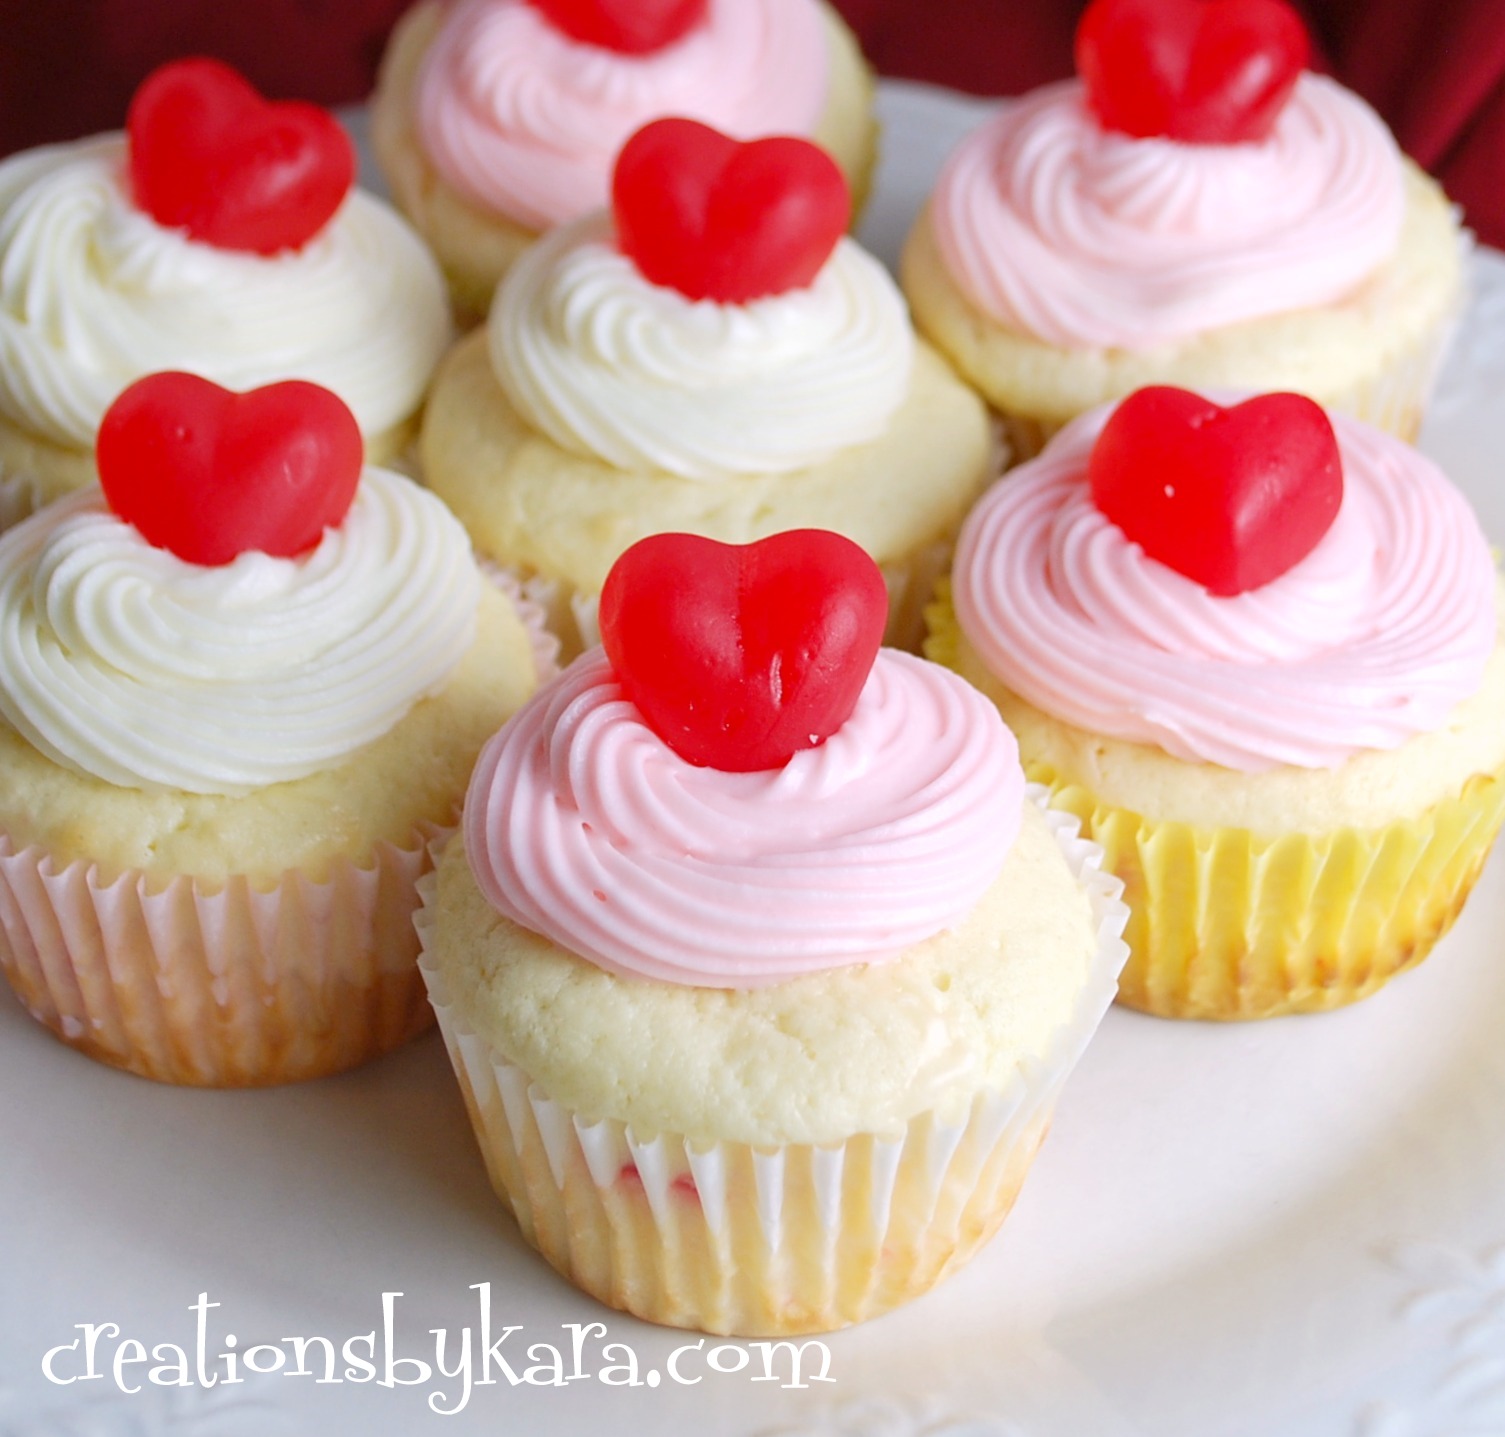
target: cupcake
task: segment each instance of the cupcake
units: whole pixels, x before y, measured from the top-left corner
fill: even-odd
[[[265,104],[237,74],[212,60],[188,60],[164,67],[146,81],[132,103],[128,131],[32,150],[0,162],[0,528],[45,502],[95,481],[94,441],[103,413],[126,386],[150,372],[183,368],[241,390],[292,377],[316,382],[338,393],[356,415],[373,463],[394,456],[410,442],[431,372],[452,338],[443,280],[419,238],[389,206],[353,188],[354,156],[349,140],[328,113],[306,103]]]
[[[891,584],[891,643],[918,643],[923,605],[967,508],[998,465],[985,406],[934,351],[913,337],[902,298],[881,264],[843,235],[849,205],[839,170],[815,145],[789,137],[738,144],[695,122],[673,119],[648,125],[625,147],[615,173],[613,209],[563,227],[536,244],[509,273],[485,327],[459,343],[441,366],[419,440],[423,477],[463,521],[480,551],[546,587],[568,648],[594,641],[593,607],[610,566],[634,541],[657,532],[690,531],[727,542],[746,542],[795,526],[842,531],[878,560]]]
[[[902,280],[919,327],[1004,414],[1017,452],[1027,456],[1070,417],[1146,385],[1296,391],[1407,438],[1413,438],[1463,294],[1462,237],[1453,209],[1437,185],[1401,155],[1383,123],[1358,96],[1303,68],[1308,43],[1299,20],[1280,0],[1093,0],[1077,30],[1077,78],[1007,102],[950,157],[905,249]]]
[[[1466,501],[1432,463],[1398,439],[1294,395],[1267,395],[1228,407],[1181,390],[1149,389],[1071,422],[1040,455],[993,488],[969,518],[958,544],[950,610],[938,607],[930,650],[989,694],[1018,738],[1025,767],[1106,851],[1106,867],[1124,880],[1131,914],[1121,1002],[1167,1017],[1245,1018],[1328,1009],[1363,997],[1423,957],[1459,913],[1501,822],[1505,757],[1505,656],[1498,636],[1501,590],[1490,550]]]
[[[235,396],[189,374],[162,374],[139,381],[106,414],[98,449],[103,485],[62,498],[0,536],[0,964],[26,1008],[66,1043],[97,1059],[164,1082],[259,1085],[327,1074],[378,1056],[429,1024],[410,919],[430,840],[453,820],[480,744],[536,685],[534,637],[509,599],[481,580],[463,530],[433,497],[404,477],[362,463],[361,438],[349,411],[329,392],[296,380]]]
[[[927,1290],[986,1242],[1008,1210],[1046,1128],[1058,1090],[1112,997],[1124,911],[1072,821],[1029,798],[1012,739],[984,698],[941,667],[880,645],[883,584],[871,561],[840,536],[804,530],[738,548],[679,534],[639,543],[615,567],[601,605],[605,647],[583,655],[486,744],[470,784],[461,831],[425,884],[423,968],[493,1182],[527,1238],[566,1277],[602,1301],[658,1323],[743,1335],[824,1331],[871,1317]]]
[[[634,0],[466,0],[451,5],[425,0],[402,19],[391,40],[371,106],[373,145],[394,197],[439,255],[459,308],[478,319],[486,314],[499,279],[538,234],[606,205],[614,157],[627,138],[647,122],[672,113],[698,119],[742,138],[784,133],[812,136],[836,156],[858,196],[867,188],[875,157],[873,82],[852,36],[833,9],[819,0],[688,0],[649,6]]]

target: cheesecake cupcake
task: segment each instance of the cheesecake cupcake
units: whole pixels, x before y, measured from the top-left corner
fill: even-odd
[[[1093,0],[1077,30],[1077,77],[1006,102],[951,155],[906,245],[901,274],[918,326],[1005,417],[1017,452],[1027,456],[1072,416],[1148,384],[1293,391],[1412,439],[1462,301],[1464,240],[1455,211],[1439,187],[1401,154],[1383,122],[1360,98],[1325,77],[1305,71],[1306,39],[1298,18],[1279,0],[1209,7],[1191,0]]]
[[[424,479],[463,521],[480,551],[542,586],[571,651],[594,640],[593,605],[612,563],[637,539],[659,532],[692,532],[738,544],[798,526],[834,529],[857,542],[883,566],[891,591],[890,643],[914,645],[923,629],[922,607],[966,510],[999,465],[985,406],[933,349],[913,336],[902,297],[881,264],[843,234],[848,203],[839,170],[815,146],[791,138],[739,144],[691,121],[665,119],[638,132],[618,163],[613,209],[559,228],[527,252],[505,279],[486,325],[457,345],[440,368],[418,446]]]
[[[614,156],[632,133],[660,115],[686,115],[743,138],[785,133],[810,136],[836,156],[857,196],[866,193],[875,158],[874,83],[853,37],[833,9],[819,0],[685,0],[677,5],[573,4],[563,0],[422,0],[394,30],[371,104],[372,142],[393,196],[439,255],[461,313],[484,317],[500,278],[537,234],[606,205]]]
[[[417,235],[388,205],[352,187],[355,161],[349,140],[330,114],[306,103],[267,104],[234,72],[212,60],[190,60],[164,67],[146,81],[132,103],[128,131],[28,151],[0,162],[0,528],[59,495],[95,482],[94,440],[105,409],[126,386],[150,372],[183,368],[241,390],[292,377],[316,382],[338,393],[354,412],[373,463],[394,457],[412,441],[425,389],[452,332],[442,277]]]
[[[1505,654],[1499,639],[1501,588],[1490,549],[1467,502],[1432,463],[1398,439],[1294,395],[1265,396],[1228,407],[1178,389],[1150,389],[1079,418],[979,502],[960,538],[949,606],[936,607],[930,651],[988,693],[1018,737],[1025,767],[1106,851],[1106,866],[1126,882],[1131,956],[1119,990],[1122,1002],[1166,1017],[1247,1018],[1328,1009],[1363,997],[1423,958],[1461,910],[1505,813]]]
[[[742,1335],[820,1332],[872,1317],[926,1290],[966,1260],[1004,1218],[1048,1124],[1058,1090],[1112,997],[1123,911],[1073,822],[1028,795],[1012,738],[984,698],[941,667],[879,646],[885,599],[872,562],[839,536],[805,531],[737,548],[678,534],[643,541],[613,571],[601,613],[606,646],[583,655],[486,744],[471,781],[461,830],[424,886],[423,966],[492,1181],[528,1240],[571,1281],[602,1301],[658,1323]]]
[[[235,396],[191,375],[166,374],[139,381],[106,414],[98,456],[104,484],[65,497],[0,535],[0,967],[26,1008],[61,1039],[95,1059],[162,1081],[212,1085],[263,1084],[324,1075],[378,1056],[429,1024],[410,919],[430,840],[454,819],[479,745],[534,689],[537,634],[510,599],[480,578],[463,530],[435,498],[401,475],[362,464],[360,435],[348,410],[329,392],[295,381]]]

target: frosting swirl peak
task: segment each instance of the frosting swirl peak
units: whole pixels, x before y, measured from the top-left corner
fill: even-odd
[[[988,701],[953,674],[906,654],[882,650],[851,718],[835,735],[771,772],[729,773],[688,764],[658,740],[626,697],[603,653],[592,649],[521,710],[482,751],[467,797],[463,827],[469,861],[481,890],[497,910],[612,972],[698,986],[749,989],[830,968],[888,958],[960,921],[996,880],[1019,825],[1025,786],[1012,736]]]
[[[668,114],[699,120],[742,140],[777,133],[811,134],[825,101],[828,59],[822,18],[816,0],[710,0],[706,18],[680,40],[647,55],[626,55],[576,42],[557,30],[527,0],[462,0],[448,14],[418,73],[416,124],[421,147],[444,179],[469,200],[533,230],[544,230],[606,205],[612,161],[626,139],[648,121]]]
[[[1303,73],[1271,136],[1258,143],[1198,145],[1124,135],[1101,127],[1087,107],[1080,81],[1065,81],[1004,104],[999,114],[963,141],[946,165],[931,201],[931,222],[946,268],[976,306],[1013,329],[1060,347],[1144,350],[1215,328],[1342,299],[1388,259],[1399,239],[1405,204],[1399,152],[1383,122],[1355,95],[1323,77]]]
[[[103,413],[125,386],[146,374],[167,369],[188,370],[240,391],[295,377],[332,389],[348,404],[368,439],[398,425],[416,410],[440,356],[452,337],[444,285],[436,264],[404,221],[379,200],[353,190],[333,219],[299,251],[267,256],[219,249],[157,224],[131,198],[124,136],[115,134],[26,152],[0,163],[0,414],[26,431],[71,449],[91,448]]]
[[[1072,422],[1041,454],[987,492],[962,528],[952,582],[957,615],[965,635],[988,669],[1030,704],[1080,729],[1158,747],[1176,758],[1253,772],[1281,765],[1330,769],[1363,749],[1386,750],[1445,724],[1454,707],[1477,691],[1495,641],[1495,575],[1489,547],[1466,500],[1431,462],[1400,440],[1338,414],[1330,414],[1343,463],[1344,495],[1337,519],[1309,555],[1276,580],[1243,594],[1222,598],[1148,556],[1094,506],[1087,471],[1091,449],[1112,408],[1107,405]]]
[[[915,343],[903,299],[880,262],[844,238],[810,286],[739,305],[695,300],[646,280],[613,243],[610,217],[603,213],[562,228],[531,246],[503,280],[487,324],[493,371],[518,413],[562,448],[628,470],[657,470],[690,479],[712,481],[736,475],[787,472],[820,462],[838,450],[878,438],[907,393]]]
[[[146,542],[136,529],[109,512],[97,487],[66,497],[0,536],[0,717],[57,764],[121,787],[235,795],[325,769],[387,732],[419,699],[441,688],[474,640],[481,583],[464,530],[438,500],[402,476],[368,467],[346,519],[303,556],[285,559],[250,550],[224,566],[200,567]]]

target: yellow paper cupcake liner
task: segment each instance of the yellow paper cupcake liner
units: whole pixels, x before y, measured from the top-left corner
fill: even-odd
[[[1289,834],[1266,839],[1244,830],[1155,821],[1102,803],[1081,786],[1063,783],[1044,764],[1025,762],[1029,776],[1051,786],[1053,802],[1081,817],[1086,832],[1104,847],[1108,869],[1123,879],[1131,916],[1126,933],[1132,954],[1120,982],[1119,1001],[1137,1009],[1169,1017],[1242,1019],[1330,1009],[1361,999],[1424,958],[1460,912],[1505,816],[1505,775],[1476,775],[1456,797],[1443,800],[1418,817],[1371,829],[1343,828],[1317,835]]]
[[[1370,995],[1396,974],[1420,962],[1459,914],[1505,817],[1505,773],[1475,775],[1456,796],[1438,802],[1421,815],[1380,826],[1265,837],[1240,828],[1214,828],[1155,820],[1105,803],[1026,753],[1021,755],[1028,777],[1050,789],[1051,803],[1080,818],[1084,835],[1103,847],[1106,869],[1124,881],[1130,957],[1120,981],[1119,1002],[1167,1018],[1248,1019],[1335,1008]],[[927,656],[957,670],[960,636],[947,581],[926,614],[931,628]]]
[[[876,1316],[926,1291],[968,1260],[991,1237],[1010,1209],[1049,1123],[1057,1096],[1112,999],[1124,955],[1119,884],[1103,872],[1099,848],[1081,838],[1075,818],[1047,808],[1046,817],[1068,863],[1093,905],[1097,946],[1074,1016],[1055,1034],[1044,1057],[1021,1065],[1003,1088],[977,1092],[968,1109],[949,1122],[924,1112],[895,1135],[861,1133],[832,1145],[789,1144],[765,1148],[729,1141],[696,1142],[674,1133],[639,1135],[621,1120],[591,1120],[554,1099],[469,1027],[426,952],[420,963],[493,1185],[529,1242],[568,1280],[607,1304],[655,1322],[721,1334],[764,1337],[828,1331]],[[429,873],[419,885],[425,905],[414,920],[425,946],[435,925],[435,876]],[[1030,798],[1043,806],[1044,790],[1032,785]]]

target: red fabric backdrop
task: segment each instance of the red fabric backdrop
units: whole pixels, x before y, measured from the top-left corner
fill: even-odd
[[[310,97],[331,104],[360,99],[367,91],[386,35],[406,0],[0,0],[0,152],[118,126],[136,81],[152,66],[176,54],[212,52],[238,65],[269,95]],[[1303,0],[1321,63],[1377,106],[1409,152],[1441,178],[1482,239],[1505,246],[1505,4],[1500,0]],[[1083,0],[837,0],[880,71],[990,94],[1013,93],[1070,72],[1072,31]]]

